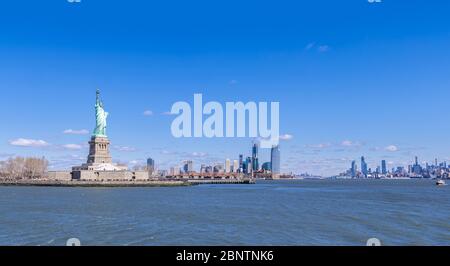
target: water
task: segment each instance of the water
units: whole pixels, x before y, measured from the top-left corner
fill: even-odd
[[[369,238],[377,237],[386,245],[450,245],[450,187],[436,187],[434,181],[418,180],[300,180],[298,181],[260,182],[255,185],[206,185],[191,187],[163,188],[51,188],[29,187],[0,187],[0,245],[64,245],[69,238],[79,238],[83,245],[317,245],[364,245]]]

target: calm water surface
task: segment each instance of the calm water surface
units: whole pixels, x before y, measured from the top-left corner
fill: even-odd
[[[255,185],[206,185],[191,187],[167,188],[50,188],[28,187],[0,187],[0,245],[65,245],[68,238],[79,238],[83,245],[364,245],[367,239],[375,237],[381,239],[384,245],[450,245],[450,187],[436,187],[433,181],[419,180],[298,180],[300,181],[260,182]]]

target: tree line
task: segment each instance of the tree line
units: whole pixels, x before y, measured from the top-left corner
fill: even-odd
[[[49,162],[44,157],[40,158],[34,157],[14,157],[16,158],[11,158],[5,161],[0,162],[0,178],[5,179],[34,179],[45,178],[47,173]]]

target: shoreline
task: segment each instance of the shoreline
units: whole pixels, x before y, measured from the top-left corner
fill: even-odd
[[[70,181],[52,180],[0,180],[0,187],[16,186],[29,187],[118,187],[116,188],[125,187],[186,187],[207,184],[254,184],[255,182],[251,180],[164,180],[142,181],[80,181],[74,180]]]
[[[187,182],[179,181],[96,181],[65,181],[43,180],[0,180],[0,187],[14,186],[31,187],[176,187],[191,186],[194,185]]]

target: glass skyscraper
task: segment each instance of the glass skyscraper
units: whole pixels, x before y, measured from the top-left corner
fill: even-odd
[[[259,166],[258,151],[258,145],[256,144],[254,144],[252,150],[252,167],[253,171],[257,171],[259,170]]]
[[[151,173],[153,173],[155,169],[155,162],[152,158],[148,158],[147,161],[147,170]]]
[[[381,171],[383,175],[386,175],[387,173],[387,169],[386,160],[382,160],[382,170]]]
[[[271,170],[273,175],[280,175],[281,171],[280,169],[281,167],[280,156],[280,152],[279,145],[272,147],[271,152]]]
[[[357,175],[357,168],[356,161],[352,161],[351,171],[351,175],[352,177],[356,177]]]
[[[361,156],[361,169],[362,173],[366,178],[368,175],[368,166],[366,162],[365,161],[364,155],[362,158]]]

